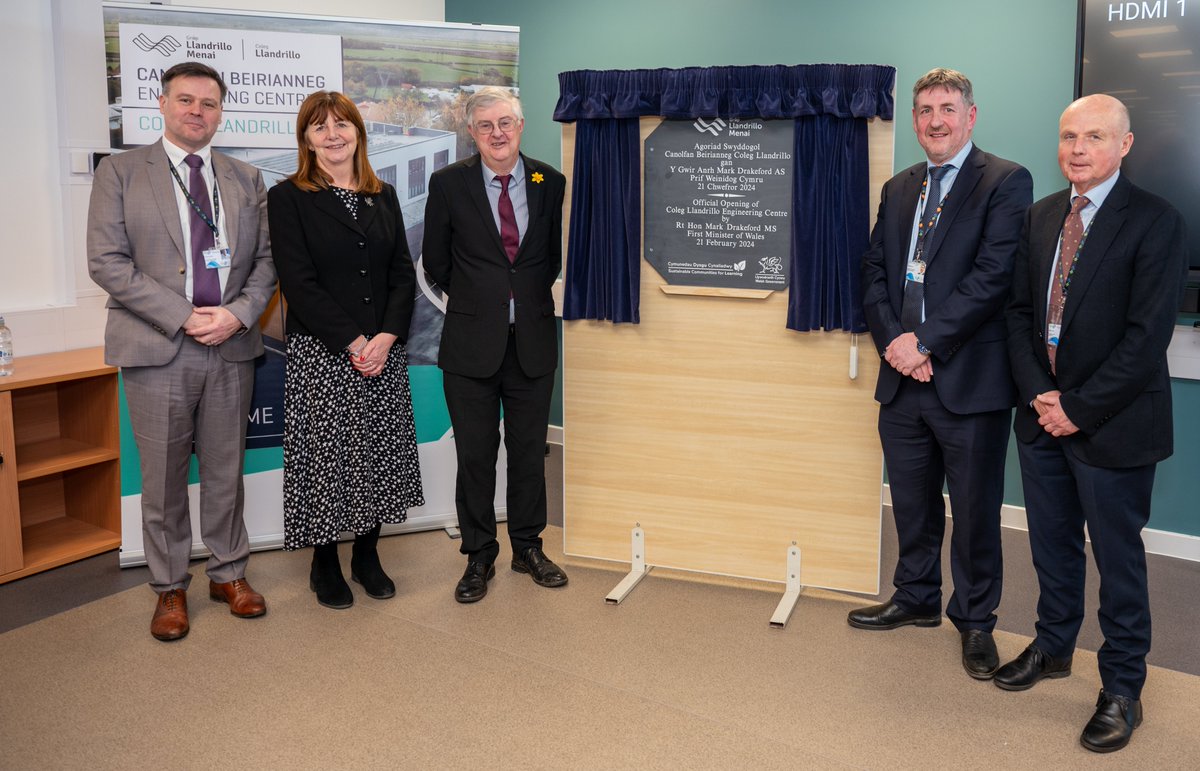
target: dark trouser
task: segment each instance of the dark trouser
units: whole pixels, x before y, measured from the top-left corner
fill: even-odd
[[[953,414],[942,406],[933,384],[906,379],[891,403],[880,406],[879,426],[899,543],[899,557],[894,577],[894,602],[908,612],[929,615],[941,613],[941,549],[945,527],[944,483],[948,487],[954,521],[950,559],[954,590],[945,612],[959,630],[980,629],[991,632],[996,622],[995,610],[1001,599],[1003,569],[1000,530],[1000,513],[1003,497],[1005,459],[1012,411],[1002,410],[966,415]]]
[[[1151,627],[1145,555],[1141,532],[1149,517],[1155,465],[1116,469],[1091,466],[1077,459],[1060,440],[1043,433],[1030,443],[1019,442],[1018,451],[1021,464],[1032,556],[1039,583],[1038,617],[1035,644],[1051,657],[1072,656],[1084,613],[1086,562],[1084,530],[1085,523],[1100,577],[1100,606],[1098,616],[1105,641],[1097,656],[1103,687],[1108,693],[1138,699],[1146,676],[1145,657],[1150,648]]]
[[[456,505],[462,537],[460,551],[472,560],[493,563],[499,553],[494,506],[497,460],[500,438],[499,422],[503,411],[505,449],[507,454],[507,529],[514,554],[531,546],[542,546],[540,535],[546,525],[545,446],[554,379],[553,372],[532,378],[525,375],[519,363],[512,334],[500,369],[491,377],[475,378],[443,372],[444,391],[454,433],[458,466],[456,482]]]

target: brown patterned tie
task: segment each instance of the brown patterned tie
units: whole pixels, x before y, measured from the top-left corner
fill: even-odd
[[[1078,252],[1084,235],[1084,230],[1080,212],[1091,201],[1081,194],[1074,199],[1071,210],[1064,223],[1061,234],[1061,245],[1057,270],[1052,277],[1049,305],[1047,311],[1047,351],[1052,373],[1056,373],[1056,354],[1061,337],[1064,306]],[[1054,326],[1058,327],[1057,334],[1051,334]]]

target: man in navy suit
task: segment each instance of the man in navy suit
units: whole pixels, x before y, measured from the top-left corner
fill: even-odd
[[[1035,641],[994,676],[996,685],[1007,690],[1026,690],[1042,679],[1069,676],[1073,650],[1084,612],[1085,524],[1101,579],[1099,621],[1106,640],[1097,655],[1103,687],[1094,714],[1079,739],[1087,749],[1104,753],[1124,747],[1142,718],[1140,695],[1146,676],[1145,658],[1150,646],[1150,614],[1142,530],[1149,518],[1155,465],[1173,452],[1171,391],[1166,356],[1188,270],[1182,216],[1164,200],[1132,185],[1120,172],[1121,161],[1133,144],[1128,111],[1116,98],[1101,94],[1081,98],[1068,107],[1060,119],[1058,159],[1071,187],[1036,202],[1026,217],[1015,268],[1013,294],[1008,311],[1009,349],[1020,402],[1014,423],[1023,478],[1032,555],[1040,587]]]
[[[507,528],[513,552],[512,570],[529,574],[540,586],[557,587],[567,583],[567,575],[543,554],[540,534],[546,525],[544,451],[558,350],[557,324],[551,290],[562,264],[562,211],[566,178],[552,167],[519,153],[523,121],[520,101],[504,88],[482,88],[467,101],[468,129],[481,153],[439,170],[431,176],[424,224],[423,259],[426,269],[448,295],[439,359],[457,454],[456,504],[467,567],[455,590],[456,601],[467,603],[483,599],[499,552],[493,501],[502,409],[507,457]]]
[[[880,630],[909,625],[929,627],[941,624],[941,547],[945,528],[944,483],[948,486],[954,520],[950,559],[954,588],[946,612],[961,634],[963,668],[975,679],[990,679],[1000,663],[992,636],[1002,585],[1000,519],[1011,408],[1016,401],[1007,358],[1004,313],[1022,218],[1032,199],[1032,178],[1023,167],[979,150],[970,140],[977,112],[969,79],[955,71],[938,67],[919,79],[913,89],[913,128],[928,159],[897,174],[884,187],[870,245],[862,261],[863,304],[869,328],[884,363],[880,370],[875,397],[880,403],[879,430],[888,473],[899,546],[893,596],[885,603],[850,612],[847,622],[856,628]]]

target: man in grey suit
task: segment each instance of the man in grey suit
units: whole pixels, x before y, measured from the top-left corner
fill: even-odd
[[[200,470],[201,539],[212,554],[207,565],[211,598],[228,603],[234,616],[253,617],[265,614],[265,600],[244,580],[249,547],[243,516],[242,470],[246,428],[256,358],[264,351],[258,321],[275,288],[275,272],[269,250],[265,186],[256,168],[212,151],[209,145],[220,124],[226,87],[216,70],[194,61],[171,66],[163,75],[159,103],[165,129],[162,141],[108,158],[96,170],[90,203],[87,242],[90,276],[110,294],[105,338],[107,363],[120,367],[132,426],[141,459],[143,535],[152,588],[159,594],[150,633],[159,640],[179,640],[189,632],[186,598],[192,537],[188,498],[188,468],[194,442]]]

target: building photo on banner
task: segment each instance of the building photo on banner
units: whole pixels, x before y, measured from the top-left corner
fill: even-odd
[[[158,141],[164,130],[159,104],[162,74],[177,62],[198,61],[220,72],[228,87],[213,147],[258,169],[268,190],[297,171],[295,114],[307,95],[318,90],[342,92],[356,105],[365,123],[368,160],[380,179],[396,189],[416,270],[418,293],[406,347],[426,505],[411,509],[406,523],[385,526],[384,534],[454,526],[457,522],[454,503],[455,452],[437,357],[446,303],[443,292],[424,270],[421,253],[429,175],[476,152],[466,128],[465,100],[486,85],[518,90],[519,31],[514,27],[374,20],[107,3],[103,7],[109,141],[114,153]],[[282,488],[286,303],[277,294],[261,320],[266,354],[258,360],[246,442],[246,521],[252,549],[274,548],[283,545]],[[122,566],[143,564],[140,461],[122,393],[121,416]],[[206,553],[198,535],[198,475],[194,458],[190,482],[195,556]],[[505,489],[502,473],[497,483],[496,507],[503,512]],[[499,467],[507,461],[501,447]]]

